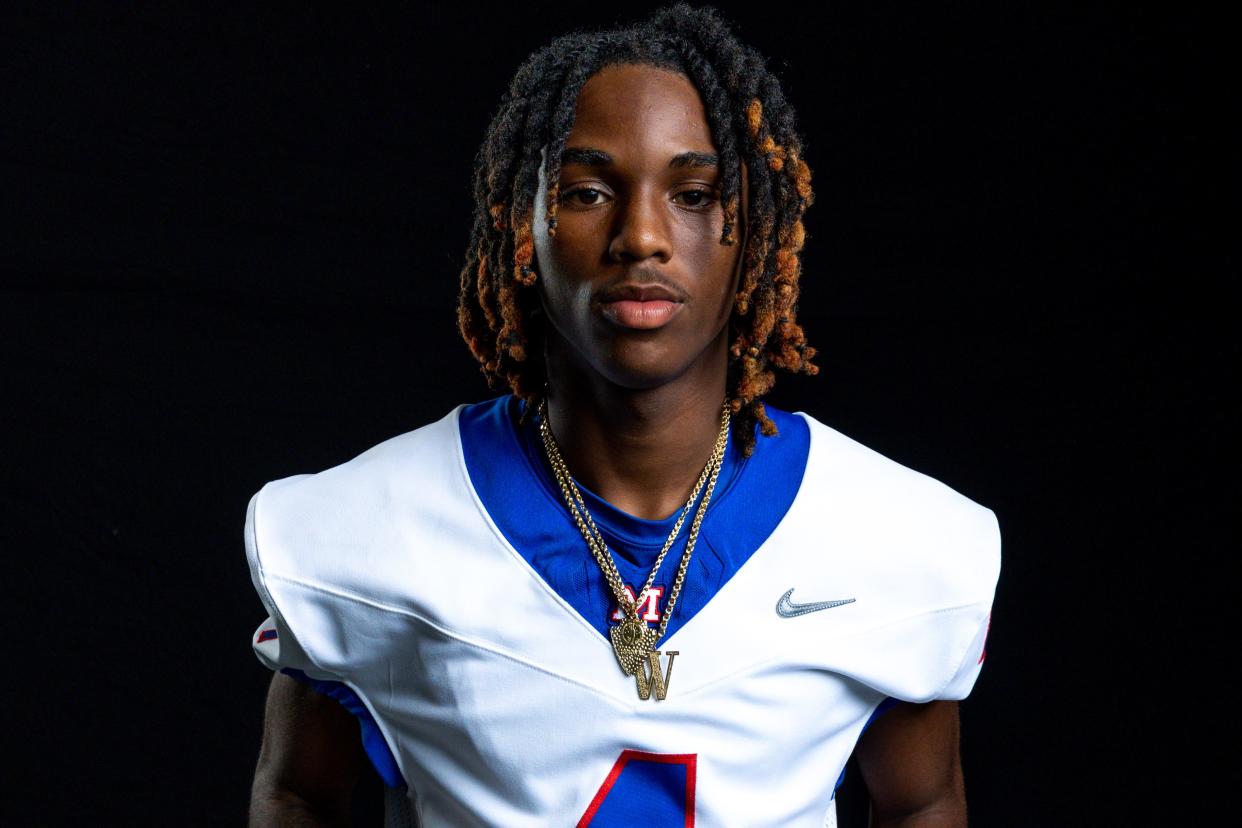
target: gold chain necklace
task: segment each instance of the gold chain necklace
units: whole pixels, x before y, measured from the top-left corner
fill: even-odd
[[[586,506],[581,493],[565,465],[548,422],[547,401],[544,397],[538,408],[540,434],[549,460],[570,512],[603,574],[623,615],[622,623],[610,628],[610,639],[623,672],[636,677],[640,699],[647,699],[654,683],[658,700],[665,698],[674,652],[670,651],[668,673],[661,675],[658,652],[654,647],[664,633],[681,589],[698,534],[718,477],[727,444],[731,412],[727,402],[722,406],[721,427],[712,453],[661,550],[641,591],[632,600],[626,592],[614,559]],[[706,491],[692,521],[688,539],[659,627],[654,630],[638,618],[638,607],[643,604],[666,555],[679,534],[685,518],[706,485]]]

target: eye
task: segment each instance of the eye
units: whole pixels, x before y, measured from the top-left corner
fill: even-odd
[[[683,206],[691,208],[703,208],[711,205],[715,200],[715,196],[713,191],[709,189],[691,189],[679,192],[674,195],[674,199]]]
[[[591,187],[579,187],[561,195],[561,202],[578,206],[596,206],[602,203],[606,195],[602,190]]]

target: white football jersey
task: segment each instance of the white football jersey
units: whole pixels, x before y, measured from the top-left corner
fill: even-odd
[[[804,414],[783,415],[806,425],[805,468],[770,527],[662,641],[643,683],[623,673],[604,631],[609,620],[563,586],[555,588],[512,539],[544,521],[564,522],[588,573],[597,568],[564,506],[545,493],[527,501],[529,469],[512,469],[513,484],[481,494],[480,457],[468,461],[459,406],[439,421],[385,441],[339,467],[269,482],[249,501],[244,538],[253,581],[269,615],[253,640],[262,663],[313,683],[359,715],[368,752],[389,785],[403,786],[422,826],[674,825],[822,827],[834,821],[834,791],[863,728],[887,700],[918,702],[966,697],[980,669],[1001,554],[995,514],[925,475],[901,466]],[[753,495],[712,500],[717,539],[728,536],[727,514],[744,514]],[[491,474],[509,474],[511,457],[491,456]],[[706,546],[702,566],[715,566]]]

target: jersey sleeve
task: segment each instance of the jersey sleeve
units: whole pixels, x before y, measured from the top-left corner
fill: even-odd
[[[982,624],[978,626],[976,634],[967,647],[960,662],[947,683],[938,694],[937,698],[943,700],[961,700],[969,695],[981,671],[985,658],[986,637],[990,628],[990,610]]]
[[[270,670],[284,672],[297,678],[305,677],[318,680],[339,680],[340,676],[322,668],[311,659],[286,620],[267,585],[257,539],[257,511],[262,489],[251,497],[246,514],[244,535],[246,552],[253,584],[267,613],[267,617],[256,629],[250,642],[258,660]]]
[[[961,700],[969,695],[980,673],[986,657],[986,640],[990,630],[995,589],[999,575],[1001,546],[999,526],[995,513],[988,509],[982,509],[983,514],[969,540],[976,547],[973,554],[966,557],[967,565],[975,571],[964,573],[963,577],[974,584],[975,602],[972,607],[974,623],[972,636],[967,628],[968,641],[956,666],[937,695],[941,700]]]
[[[834,640],[826,660],[833,669],[853,677],[888,697],[914,703],[967,698],[980,674],[1000,564],[1000,535],[995,513],[973,503],[950,520],[932,523],[934,542],[920,548],[913,541],[900,559],[886,560],[878,572],[883,588],[866,596],[871,604],[884,603],[856,633]]]
[[[253,633],[251,644],[257,659],[269,669],[289,676],[319,693],[338,702],[358,720],[363,748],[379,776],[390,790],[404,788],[406,784],[394,755],[371,711],[351,685],[339,675],[322,667],[307,652],[291,627],[268,586],[258,546],[257,511],[262,489],[253,495],[248,505],[245,523],[245,545],[253,583],[268,615]]]
[[[1000,534],[996,515],[989,509],[979,507],[978,516],[971,524],[970,531],[963,533],[960,541],[966,548],[948,576],[957,579],[966,586],[964,596],[968,601],[931,614],[924,632],[933,647],[942,649],[948,657],[942,670],[943,682],[932,698],[942,700],[961,700],[969,695],[981,671],[985,657],[986,640],[990,627],[995,588],[999,574],[1000,558]]]

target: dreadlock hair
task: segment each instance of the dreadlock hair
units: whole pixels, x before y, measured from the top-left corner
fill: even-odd
[[[760,399],[775,383],[774,368],[814,375],[819,370],[810,361],[815,354],[795,319],[805,232],[800,218],[814,198],[793,111],[760,53],[738,41],[716,9],[678,4],[657,12],[647,21],[610,31],[569,33],[531,55],[518,69],[490,125],[476,159],[473,182],[475,216],[460,285],[457,326],[491,386],[503,382],[532,409],[546,384],[542,325],[533,258],[532,226],[536,208],[545,210],[550,235],[555,235],[559,197],[560,158],[573,123],[578,95],[585,82],[604,67],[619,64],[650,65],[684,74],[695,86],[703,99],[713,140],[719,150],[724,221],[720,244],[735,245],[741,183],[740,160],[747,163],[749,184],[746,246],[731,325],[727,386],[737,443],[747,457],[754,451],[756,422],[766,437],[778,433]],[[545,146],[547,204],[534,205]]]

